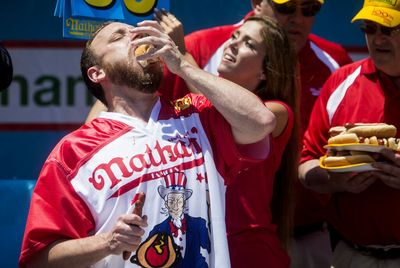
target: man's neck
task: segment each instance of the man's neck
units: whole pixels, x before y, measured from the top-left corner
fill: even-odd
[[[108,103],[110,103],[108,111],[113,112],[119,113],[131,116],[141,120],[145,122],[148,122],[153,108],[159,97],[155,94],[149,94],[143,93],[133,89],[126,91],[118,91],[112,98]],[[128,94],[125,93],[128,92]]]

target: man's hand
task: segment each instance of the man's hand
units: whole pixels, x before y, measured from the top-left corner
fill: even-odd
[[[381,155],[385,157],[389,161],[385,162],[376,162],[372,163],[373,167],[380,171],[374,172],[375,176],[382,180],[382,182],[391,187],[396,189],[400,189],[400,154],[397,152],[387,148],[385,148],[380,151]]]
[[[359,193],[363,191],[368,188],[371,184],[375,182],[377,178],[373,172],[353,173],[349,172],[343,173],[330,172],[325,169],[322,169],[319,165],[319,159],[313,159],[303,163],[299,167],[299,177],[304,186],[313,190],[317,192],[324,193],[347,192],[355,193]]]
[[[344,191],[354,193],[360,193],[368,188],[372,184],[376,181],[376,177],[372,172],[354,173],[341,173],[329,172],[329,179],[335,190],[335,192],[342,192]]]
[[[142,217],[132,214],[126,214],[120,216],[112,230],[112,231],[78,239],[71,239],[67,240],[63,239],[58,240],[37,253],[33,259],[29,263],[28,267],[47,267],[68,268],[72,267],[77,268],[90,266],[111,254],[118,255],[125,251],[136,251],[141,242],[141,238],[144,233],[143,227],[147,227],[147,216]]]
[[[147,217],[145,216],[141,217],[137,215],[133,214],[124,214],[119,217],[116,223],[111,232],[105,234],[106,238],[108,242],[111,253],[116,255],[121,254],[125,251],[131,252],[136,250],[141,243],[141,239],[144,234],[144,230],[143,227],[147,227]]]
[[[184,61],[183,56],[180,52],[178,47],[170,37],[164,31],[160,24],[155,21],[145,21],[138,23],[138,27],[131,30],[131,33],[135,33],[140,34],[146,36],[132,41],[132,45],[135,47],[145,44],[151,44],[154,48],[150,52],[143,55],[137,57],[138,61],[150,59],[161,58],[167,66],[169,70],[173,73],[178,74],[179,71],[181,71],[182,64]]]

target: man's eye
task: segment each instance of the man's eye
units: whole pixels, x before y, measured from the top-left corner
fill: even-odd
[[[114,34],[111,40],[112,41],[117,41],[124,37],[124,35],[120,34]]]

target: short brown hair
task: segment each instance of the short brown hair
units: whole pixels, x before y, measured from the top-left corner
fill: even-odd
[[[113,22],[107,21],[100,25],[99,27],[88,41],[87,41],[82,53],[81,58],[80,65],[82,77],[88,89],[91,93],[94,96],[104,104],[107,106],[107,102],[105,98],[104,90],[101,85],[90,80],[87,74],[88,69],[93,66],[101,64],[98,57],[92,49],[91,46],[93,40],[102,29]]]

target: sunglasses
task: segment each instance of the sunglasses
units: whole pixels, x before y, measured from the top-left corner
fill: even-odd
[[[319,1],[313,1],[309,2],[303,3],[300,6],[301,12],[304,17],[312,17],[316,15],[320,10],[322,5]],[[292,1],[287,2],[283,4],[277,4],[274,2],[270,1],[274,7],[277,12],[282,14],[289,15],[290,15],[296,12],[297,8],[297,6],[296,2]]]
[[[360,26],[360,30],[364,33],[368,35],[373,35],[377,33],[379,28],[382,34],[386,36],[393,36],[398,33],[400,32],[400,28],[398,27],[391,28],[389,27],[382,26],[378,27],[377,25],[373,24],[361,24]]]

